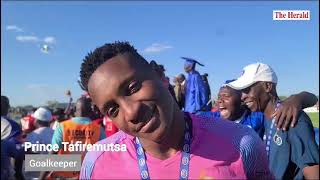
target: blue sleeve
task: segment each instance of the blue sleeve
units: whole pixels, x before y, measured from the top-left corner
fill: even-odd
[[[197,111],[195,109],[195,96],[196,90],[194,84],[194,76],[193,74],[189,74],[186,82],[185,95],[185,112],[195,113],[193,112]]]
[[[206,92],[206,88],[204,83],[200,75],[201,74],[196,74],[195,79],[196,95],[196,110],[202,110],[200,109],[205,108],[207,101],[208,103]]]
[[[103,127],[100,127],[100,136],[99,140],[105,139],[106,137],[105,131]]]
[[[54,145],[54,144],[58,144],[60,150],[62,148],[63,134],[63,125],[62,127],[61,123],[59,123],[56,128],[53,135],[51,144]]]
[[[259,134],[260,138],[262,138],[264,133],[264,114],[261,112],[250,112],[246,115],[245,120],[240,124],[248,125],[252,128]]]
[[[190,95],[188,100],[189,100],[191,108],[190,106],[190,109],[192,109],[191,112],[196,112],[197,106],[197,101],[198,103],[197,96],[197,90],[195,82],[195,77],[192,73],[190,76],[191,76],[190,79],[189,87],[188,87],[190,91],[189,92]]]
[[[307,166],[318,164],[319,164],[319,150],[315,140],[315,136],[313,126],[307,114],[303,112],[301,112],[297,123],[295,127],[294,128],[290,128],[288,132],[289,136],[289,140],[291,145],[291,159],[298,167],[302,169]]]

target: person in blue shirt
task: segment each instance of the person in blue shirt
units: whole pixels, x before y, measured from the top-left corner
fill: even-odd
[[[7,139],[11,139],[15,141],[17,140],[15,139],[22,135],[22,129],[20,125],[16,122],[8,117],[8,113],[9,111],[10,105],[8,97],[4,96],[1,96],[1,117],[6,119],[10,124],[12,128],[12,130],[10,134],[7,138]]]
[[[203,112],[202,115],[212,116],[216,117],[220,117],[238,123],[245,125],[253,129],[258,133],[261,138],[263,137],[264,127],[264,114],[261,112],[251,112],[241,101],[241,91],[233,89],[226,84],[235,80],[229,80],[219,89],[217,104],[218,102],[218,112]],[[276,118],[277,122],[281,122],[277,124],[279,128],[286,130],[289,124],[293,124],[296,123],[297,116],[299,111],[307,107],[313,106],[317,102],[317,98],[314,94],[306,92],[300,92],[302,93],[292,95],[286,99],[284,101],[281,107],[277,109],[277,114],[280,114]]]
[[[23,158],[23,154],[18,151],[14,142],[13,141],[9,141],[8,138],[10,135],[12,131],[12,127],[9,121],[8,122],[5,118],[1,117],[1,179],[7,180],[11,179],[15,179],[15,171],[11,164],[10,159],[12,158],[17,159],[21,159]]]
[[[213,113],[215,116],[234,121],[234,122],[246,125],[252,128],[260,135],[264,129],[264,125],[263,120],[264,120],[264,116],[262,112],[251,112],[241,101],[241,91],[236,90],[226,85],[234,80],[228,80],[220,89],[218,95],[218,99],[219,111]],[[286,130],[291,123],[292,128],[297,120],[298,112],[303,109],[309,107],[313,106],[317,101],[317,97],[313,94],[308,92],[300,92],[302,93],[292,95],[283,101],[282,106],[278,108],[276,113],[274,115],[279,129]]]
[[[274,71],[269,65],[261,63],[255,63],[247,66],[243,69],[243,74],[235,81],[228,83],[228,86],[242,91],[241,99],[252,112],[260,112],[264,113],[264,127],[265,129],[263,139],[266,144],[266,150],[269,160],[269,167],[277,179],[319,179],[319,150],[315,140],[315,136],[311,120],[305,112],[301,111],[299,113],[295,127],[288,128],[288,131],[280,131],[276,129],[274,114],[277,109],[282,106],[278,97],[276,89],[277,81],[277,77]]]
[[[9,98],[5,96],[1,96],[1,118],[6,120],[10,123],[11,129],[11,133],[6,137],[5,144],[14,145],[9,147],[14,147],[15,149],[14,151],[19,152],[17,153],[22,155],[20,156],[14,156],[14,166],[15,174],[14,174],[17,179],[24,179],[24,177],[22,171],[23,164],[24,152],[22,145],[22,129],[20,125],[16,122],[8,117],[9,107],[10,109],[10,103]],[[14,150],[9,150],[12,151]]]
[[[191,58],[183,57],[181,58],[185,60],[185,63],[184,68],[186,73],[188,73],[188,77],[186,82],[185,95],[185,102],[184,111],[186,112],[193,113],[197,113],[201,111],[206,111],[210,110],[207,105],[206,105],[209,99],[208,100],[206,89],[203,81],[201,76],[198,71],[195,70],[196,63],[197,65],[204,66],[197,61]]]

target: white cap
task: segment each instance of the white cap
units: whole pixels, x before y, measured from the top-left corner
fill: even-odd
[[[52,116],[51,112],[48,109],[41,107],[39,108],[34,112],[32,116],[36,119],[42,121],[49,122],[52,120]]]
[[[1,140],[5,139],[6,138],[10,135],[12,128],[9,122],[9,120],[8,122],[5,118],[1,117]]]
[[[271,67],[269,65],[261,63],[258,62],[258,63],[251,64],[246,66],[243,70],[243,74],[237,79],[236,80],[229,83],[226,85],[232,88],[237,90],[241,90],[246,88],[257,82],[261,81],[266,82],[270,82],[277,83],[277,77],[275,73]]]

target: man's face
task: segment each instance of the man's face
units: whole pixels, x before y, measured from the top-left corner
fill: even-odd
[[[145,138],[157,142],[161,142],[167,133],[172,124],[174,104],[172,97],[164,86],[156,72],[151,70],[150,66],[142,61],[128,54],[124,54],[113,57],[98,67],[89,80],[88,87],[90,96],[102,114],[109,116],[117,127],[130,135]]]
[[[192,69],[192,64],[185,64],[184,67],[185,72],[187,73],[191,71]]]
[[[241,99],[249,109],[253,112],[262,112],[264,111],[269,99],[265,89],[264,86],[265,82],[258,82],[254,84],[245,89],[242,90],[242,94]]]
[[[177,82],[181,84],[183,81],[184,80],[182,76],[178,75],[176,79],[177,79]]]
[[[219,92],[218,95],[218,106],[222,118],[232,120],[236,120],[235,117],[236,119],[235,115],[237,115],[241,108],[241,93],[229,87],[222,87]]]

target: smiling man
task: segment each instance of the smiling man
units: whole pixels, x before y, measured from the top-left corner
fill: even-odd
[[[233,123],[218,119],[214,120],[182,112],[159,77],[146,60],[127,42],[117,42],[106,44],[96,49],[85,57],[81,67],[81,79],[82,85],[89,94],[95,104],[103,114],[107,115],[121,131],[106,139],[98,142],[104,144],[126,144],[127,152],[113,152],[109,151],[99,152],[88,152],[82,165],[80,179],[87,179],[189,179],[211,178],[220,179],[236,178],[240,179],[251,178],[272,178],[267,162],[267,158],[262,141],[251,129]]]
[[[258,133],[261,138],[263,137],[264,129],[264,114],[261,112],[251,112],[241,100],[241,91],[232,88],[228,86],[228,83],[235,80],[227,80],[220,89],[218,95],[218,100],[217,100],[219,111],[213,112],[208,112],[202,113],[202,115],[218,117],[235,122],[241,124],[245,125],[253,129]],[[281,103],[281,107],[277,108],[276,113],[272,114],[275,119],[275,123],[279,129],[287,130],[290,124],[292,128],[295,125],[299,116],[299,112],[305,108],[310,107],[315,105],[317,101],[317,98],[314,94],[304,91],[297,94],[292,95],[286,99]]]
[[[229,87],[242,91],[242,95],[241,99],[252,112],[263,112],[266,120],[264,122],[265,133],[263,138],[266,144],[266,151],[268,155],[270,168],[276,177],[276,179],[319,179],[319,150],[314,137],[315,137],[312,124],[307,114],[300,110],[296,126],[291,128],[287,131],[277,131],[275,127],[275,121],[272,114],[282,105],[277,95],[276,86],[278,82],[277,75],[269,65],[261,63],[255,63],[244,67],[244,74],[234,81],[227,84]]]

